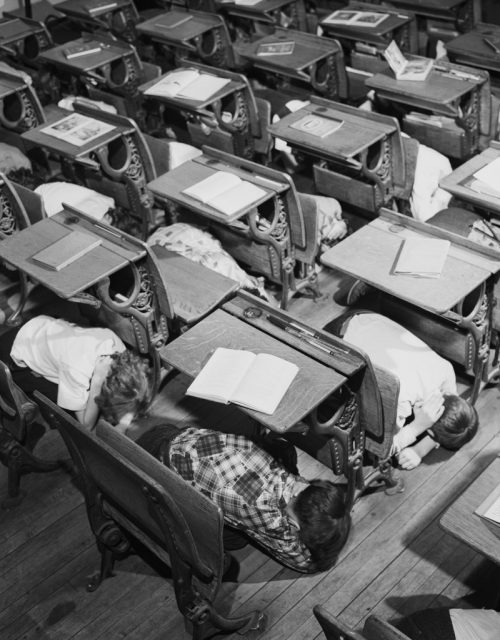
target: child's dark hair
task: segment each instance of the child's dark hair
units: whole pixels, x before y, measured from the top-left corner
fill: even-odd
[[[346,501],[344,489],[338,485],[326,480],[313,480],[297,497],[294,507],[294,511],[298,519],[300,527],[300,537],[302,541],[309,550],[316,569],[322,571],[329,569],[336,561],[339,553],[347,540],[351,524],[350,514],[346,512]]]
[[[111,354],[112,362],[100,392],[95,401],[100,410],[102,417],[112,425],[118,424],[124,415],[131,412],[136,416],[144,415],[152,399],[152,373],[148,360],[127,348],[124,352]]]
[[[476,410],[469,402],[457,395],[444,395],[444,411],[440,418],[436,421],[432,427],[432,432],[436,441],[444,448],[454,451],[458,450],[462,445],[470,441],[477,432],[479,421],[478,415]]]

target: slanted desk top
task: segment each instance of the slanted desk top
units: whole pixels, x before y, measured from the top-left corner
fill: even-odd
[[[168,77],[173,71],[164,74],[139,86],[139,91],[144,99],[150,99],[169,104],[181,109],[188,109],[194,111],[205,109],[209,105],[218,100],[221,100],[235,92],[243,89],[247,87],[246,82],[236,74],[230,74],[224,71],[218,74],[219,70],[213,67],[210,71],[202,69],[199,70],[202,75],[212,75],[218,78],[229,78],[230,82],[205,99],[201,100],[192,99],[181,96],[174,96],[160,95],[153,93],[146,93],[146,91],[160,82],[164,78]],[[174,71],[191,68],[200,69],[197,66],[193,67],[187,66],[185,67],[178,67]]]
[[[438,228],[383,209],[381,215],[323,254],[320,260],[327,266],[346,273],[411,304],[438,314],[444,314],[450,310],[491,276],[500,270],[500,259],[492,257],[492,253],[483,251],[483,248],[455,235]],[[403,240],[414,236],[444,238],[452,242],[440,278],[423,278],[391,273]]]
[[[468,0],[391,0],[391,4],[394,6],[408,9],[420,15],[424,15],[430,17],[443,17],[446,19],[450,20],[450,14],[449,12],[468,2]]]
[[[273,33],[253,41],[237,45],[238,54],[252,62],[253,66],[259,68],[284,75],[308,81],[310,80],[308,67],[336,53],[340,53],[340,45],[334,40],[295,30],[278,28]],[[258,55],[259,47],[265,44],[273,44],[294,41],[293,52],[287,55]]]
[[[435,62],[426,80],[422,81],[397,80],[392,71],[379,73],[366,80],[366,86],[376,91],[378,95],[392,101],[414,106],[418,108],[425,108],[437,113],[454,116],[458,115],[458,110],[460,99],[469,92],[485,82],[485,78],[473,70],[469,72],[459,69],[455,69],[448,63]]]
[[[243,217],[252,209],[276,195],[285,191],[290,187],[287,183],[281,183],[265,177],[266,171],[272,171],[262,166],[262,175],[256,174],[249,169],[245,169],[240,166],[231,164],[206,155],[202,155],[179,166],[148,183],[148,187],[155,196],[161,201],[172,201],[214,220],[225,223],[229,223]],[[244,207],[232,215],[225,215],[209,205],[202,202],[183,193],[183,191],[209,177],[219,171],[225,171],[236,174],[243,180],[250,182],[263,189],[266,193],[262,198],[250,206]]]
[[[57,4],[57,10],[71,17],[87,19],[95,19],[108,12],[120,10],[132,4],[130,0],[88,0],[84,1],[80,0],[66,0]]]
[[[161,43],[182,46],[195,52],[196,47],[192,40],[197,37],[223,24],[223,19],[219,16],[215,14],[192,11],[192,12],[174,10],[156,16],[136,25],[136,29],[139,34],[145,35]],[[170,27],[162,26],[166,24],[170,24],[175,25]]]
[[[494,160],[500,157],[500,143],[492,141],[489,147],[461,165],[440,181],[439,186],[464,201],[472,203],[490,212],[500,215],[500,197],[496,197],[490,194],[478,192],[469,186],[474,179],[473,174]]]
[[[96,222],[83,215],[68,211],[63,211],[50,218],[46,218],[0,241],[0,259],[4,260],[53,291],[62,298],[70,298],[87,289],[98,281],[146,255],[146,246],[141,242],[119,231]],[[101,238],[102,244],[60,270],[54,271],[37,263],[31,257],[74,230],[77,230]]]
[[[385,18],[378,24],[374,26],[369,24],[365,25],[361,23],[352,24],[346,23],[329,23],[326,16],[320,23],[321,28],[327,33],[343,39],[379,44],[384,42],[387,47],[388,41],[382,37],[390,33],[411,21],[413,18],[412,14],[404,15],[391,8],[375,6],[369,9],[366,7],[362,9],[355,7],[352,10],[358,12],[380,13],[387,14]],[[350,7],[345,8],[351,10]]]
[[[397,122],[391,118],[377,114],[367,113],[354,108],[331,101],[316,100],[313,96],[311,102],[302,108],[282,118],[279,122],[268,127],[269,131],[275,136],[283,139],[293,146],[327,159],[334,158],[344,161],[352,158],[368,147],[398,130]],[[321,119],[329,120],[332,124],[339,123],[339,127],[326,136],[317,136],[294,126],[307,116],[316,116]]]
[[[27,82],[19,75],[8,73],[1,69],[0,70],[0,100],[1,100],[12,94],[14,94],[22,88],[27,86]]]
[[[111,141],[125,134],[135,132],[134,125],[122,125],[114,124],[111,128],[103,122],[103,126],[107,131],[97,137],[91,138],[89,142],[79,146],[70,143],[60,138],[57,138],[44,132],[45,129],[68,116],[80,114],[77,112],[71,111],[56,107],[47,111],[48,121],[44,124],[23,133],[22,137],[36,146],[46,148],[56,153],[71,159],[85,156],[98,147],[108,144]],[[88,117],[95,119],[93,115]],[[102,120],[96,120],[98,123]]]
[[[473,513],[495,488],[500,484],[500,457],[496,457],[490,464],[465,490],[444,513],[440,520],[440,526],[446,531],[500,566],[500,539],[488,527],[478,514]]]
[[[216,348],[221,347],[249,350],[255,353],[268,353],[282,358],[298,365],[299,371],[273,415],[268,415],[248,409],[240,408],[273,431],[283,433],[291,429],[332,393],[346,382],[346,378],[334,370],[240,319],[221,309],[218,309],[179,337],[162,348],[160,354],[162,361],[171,365],[194,379]]]
[[[494,72],[500,72],[500,51],[495,51],[493,47],[499,45],[500,41],[500,26],[498,25],[483,23],[479,23],[474,26],[474,29],[455,38],[446,43],[446,49],[452,60],[465,65],[471,65]],[[488,45],[488,41],[492,43]]]
[[[19,41],[21,38],[26,37],[32,34],[34,30],[44,30],[44,26],[32,20],[24,20],[19,18],[11,17],[13,18],[0,23],[0,48],[7,48],[9,44]],[[7,49],[11,54],[15,54],[15,50]]]
[[[39,59],[44,61],[71,71],[80,71],[87,72],[92,70],[122,59],[126,54],[135,55],[135,51],[131,46],[124,42],[111,40],[106,38],[101,38],[97,37],[83,37],[46,50],[39,54]],[[68,58],[66,55],[66,50],[79,46],[89,48],[100,48],[95,52]]]

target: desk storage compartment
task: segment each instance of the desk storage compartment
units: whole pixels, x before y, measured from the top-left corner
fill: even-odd
[[[469,137],[465,131],[454,124],[445,126],[437,126],[430,121],[420,122],[409,120],[406,116],[403,120],[403,131],[420,142],[442,153],[442,154],[456,158],[464,158],[472,153],[471,143]]]
[[[318,165],[314,165],[314,175],[316,187],[319,193],[333,197],[346,203],[374,213],[384,204],[383,202],[377,203],[377,195],[375,186],[361,181],[354,178],[343,175]]]
[[[443,357],[464,367],[467,373],[473,375],[472,369],[475,361],[475,354],[474,341],[470,332],[445,319],[386,295],[381,295],[381,312],[402,325],[417,336]],[[462,302],[471,308],[469,310],[463,309],[464,316],[474,315],[480,303],[479,292],[473,292],[467,301]]]

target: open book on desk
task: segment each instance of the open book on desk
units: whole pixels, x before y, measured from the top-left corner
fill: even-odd
[[[178,69],[166,75],[143,92],[146,95],[183,98],[198,101],[208,100],[231,81],[230,79],[218,77],[207,73],[202,73],[195,69]]]
[[[476,192],[492,197],[500,198],[500,182],[499,178],[500,174],[500,156],[487,164],[473,174],[473,179],[468,186]]]
[[[265,190],[250,182],[242,179],[238,176],[230,172],[222,171],[218,171],[199,182],[183,190],[182,193],[214,208],[225,215],[229,216],[247,207],[255,204],[268,193]]]
[[[384,51],[383,54],[393,72],[398,80],[422,81],[426,80],[433,66],[433,59],[417,56],[411,56],[407,58],[402,52],[394,40],[393,40]]]
[[[206,364],[186,391],[187,395],[227,404],[231,402],[270,415],[274,413],[299,370],[298,366],[274,355],[262,353],[258,354],[248,351],[223,348],[217,348]]]

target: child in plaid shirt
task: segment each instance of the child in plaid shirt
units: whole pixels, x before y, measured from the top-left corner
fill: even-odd
[[[344,491],[330,481],[317,480],[309,481],[289,471],[259,444],[257,440],[244,436],[191,427],[182,430],[170,425],[160,425],[149,430],[138,439],[137,443],[216,503],[222,510],[226,524],[240,530],[270,553],[276,560],[297,571],[310,572],[326,570],[334,564],[341,549],[346,542],[350,527],[350,515],[346,513]]]

